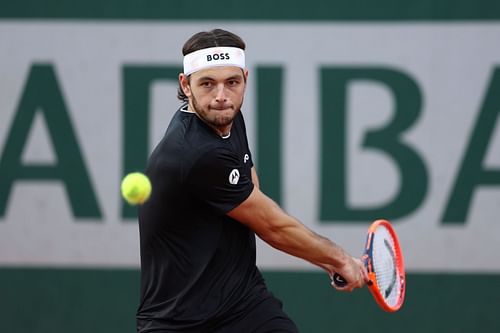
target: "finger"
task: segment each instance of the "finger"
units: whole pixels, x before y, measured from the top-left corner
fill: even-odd
[[[360,275],[358,280],[357,281],[356,288],[362,288],[364,286],[365,282],[362,276],[363,275]]]
[[[360,272],[365,283],[369,281],[370,281],[367,270],[364,264],[360,259],[359,262]]]
[[[368,274],[365,268],[366,267],[361,267],[361,270],[360,271],[363,279],[366,284],[369,280],[370,281]]]

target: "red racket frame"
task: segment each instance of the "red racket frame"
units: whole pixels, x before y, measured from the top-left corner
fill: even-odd
[[[406,282],[403,256],[400,244],[396,233],[390,222],[384,219],[379,219],[372,223],[369,228],[363,258],[370,280],[367,284],[369,289],[378,305],[384,310],[388,312],[394,312],[399,310],[403,304],[405,296]],[[376,275],[373,269],[371,253],[372,253],[373,239],[376,229],[380,226],[384,226],[388,231],[393,239],[397,270],[399,275],[399,284],[397,287],[399,291],[397,302],[394,306],[387,304],[377,283]]]

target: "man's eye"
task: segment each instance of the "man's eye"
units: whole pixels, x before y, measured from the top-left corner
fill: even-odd
[[[212,83],[210,82],[202,82],[201,85],[203,87],[207,87],[207,88],[212,86]]]

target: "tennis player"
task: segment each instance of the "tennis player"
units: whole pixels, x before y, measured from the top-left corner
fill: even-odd
[[[248,76],[245,64],[245,44],[241,38],[230,32],[218,29],[194,34],[183,46],[183,73],[179,74],[179,97],[183,102],[173,117],[164,136],[151,155],[145,172],[152,180],[153,190],[151,197],[139,210],[139,220],[141,261],[141,297],[137,315],[137,332],[298,332],[296,325],[283,311],[281,302],[270,293],[256,265],[255,234],[275,248],[308,261],[324,269],[331,277],[336,271],[349,281],[345,287],[335,287],[345,292],[362,287],[368,278],[360,260],[352,257],[330,240],[315,233],[287,214],[259,189],[259,183],[249,148],[243,116],[241,112]]]

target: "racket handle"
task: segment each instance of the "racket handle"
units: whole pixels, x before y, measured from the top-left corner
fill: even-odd
[[[347,282],[340,274],[336,273],[335,272],[332,278],[332,282],[335,286],[340,287],[345,287],[343,286],[347,285]]]

